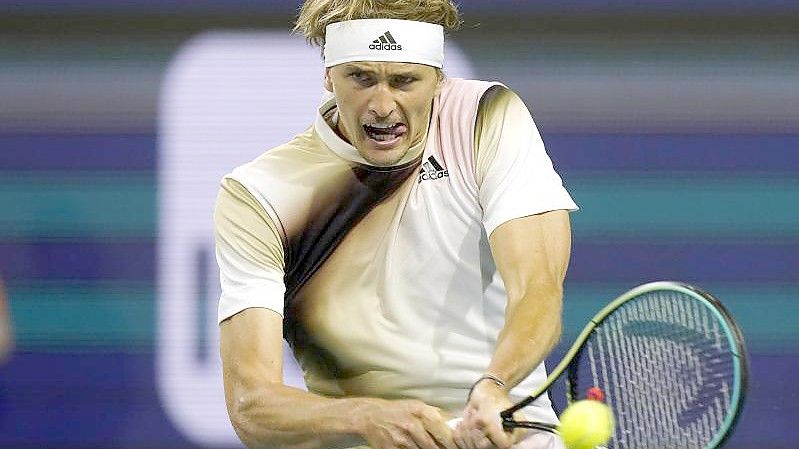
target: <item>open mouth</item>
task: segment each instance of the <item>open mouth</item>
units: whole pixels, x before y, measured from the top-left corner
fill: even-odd
[[[393,142],[404,135],[407,131],[407,126],[401,123],[393,124],[381,124],[376,123],[368,125],[363,125],[364,133],[371,139],[377,142],[385,142],[383,143]]]

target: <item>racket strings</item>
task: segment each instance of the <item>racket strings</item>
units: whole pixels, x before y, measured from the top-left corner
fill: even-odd
[[[709,308],[679,292],[654,292],[628,302],[605,319],[588,341],[578,368],[576,390],[583,393],[589,386],[598,386],[605,391],[607,404],[613,409],[617,426],[608,448],[663,449],[705,448],[725,421],[732,400],[733,362],[723,329]]]

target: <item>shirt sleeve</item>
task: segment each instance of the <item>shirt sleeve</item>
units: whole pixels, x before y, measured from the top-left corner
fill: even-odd
[[[271,309],[283,315],[285,286],[284,281],[284,257],[282,241],[275,225],[260,203],[239,183],[234,180],[225,178],[217,198],[214,213],[214,221],[216,248],[216,257],[220,271],[221,293],[218,310],[218,323],[248,308],[258,307]]]
[[[483,223],[488,236],[502,223],[513,219],[555,210],[578,210],[577,206],[565,188],[546,151],[540,135],[531,115],[522,100],[513,92],[503,86],[494,86],[487,91],[481,100],[477,115],[475,131],[475,174],[479,190],[479,200],[483,210]]]

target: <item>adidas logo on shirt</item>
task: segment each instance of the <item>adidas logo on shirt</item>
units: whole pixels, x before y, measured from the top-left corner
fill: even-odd
[[[437,161],[434,156],[430,156],[422,165],[422,167],[420,171],[419,180],[420,183],[426,180],[435,180],[450,176],[447,170],[442,166]]]
[[[373,43],[369,45],[369,49],[374,50],[402,50],[402,46],[398,44],[389,31],[386,32],[373,41]]]

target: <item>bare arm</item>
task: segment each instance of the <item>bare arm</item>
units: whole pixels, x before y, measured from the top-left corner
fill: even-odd
[[[334,448],[368,444],[376,448],[400,447],[433,449],[441,447],[454,448],[450,432],[437,409],[415,400],[391,401],[373,398],[327,398],[287,386],[282,383],[282,317],[269,309],[250,308],[221,323],[221,348],[226,402],[231,421],[241,440],[250,448]]]
[[[456,434],[456,441],[463,447],[479,447],[483,434],[497,447],[509,447],[513,441],[510,435],[503,432],[497,413],[511,404],[506,391],[528,376],[545,358],[561,336],[562,287],[569,260],[571,241],[568,211],[553,211],[537,215],[514,219],[498,227],[489,238],[498,270],[505,284],[508,295],[504,326],[499,336],[495,350],[487,371],[505,381],[506,387],[502,388],[490,381],[483,381],[476,385],[464,415],[463,429],[472,429]]]
[[[316,434],[319,446],[337,447],[357,444],[358,440],[356,425],[345,411],[347,400],[335,400],[312,396],[306,392],[283,385],[282,380],[282,318],[276,313],[267,309],[250,308],[222,322],[220,339],[226,401],[229,414],[234,427],[242,441],[249,447],[283,446],[288,447],[315,447],[305,436],[306,432]]]
[[[515,385],[528,376],[533,369],[541,363],[560,338],[563,283],[570,257],[571,245],[570,227],[568,212],[560,210],[513,220],[499,227],[491,236],[492,251],[508,293],[508,303],[506,311],[506,324],[498,339],[497,347],[488,370],[506,381],[509,387]]]

